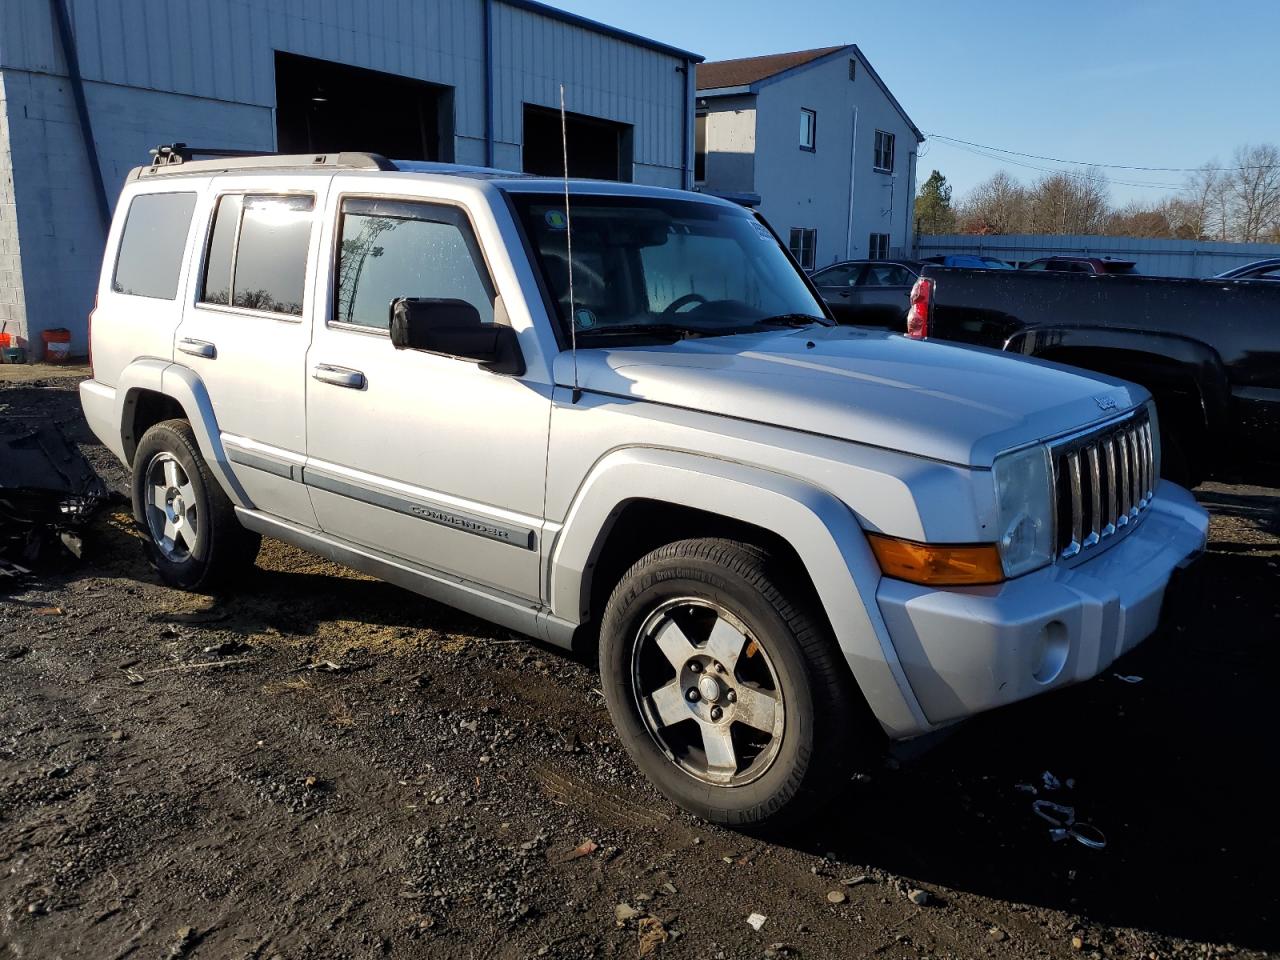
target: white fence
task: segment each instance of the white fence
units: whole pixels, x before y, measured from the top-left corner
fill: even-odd
[[[1023,262],[1052,255],[1105,256],[1135,261],[1137,270],[1144,275],[1180,277],[1208,277],[1259,259],[1280,257],[1280,244],[1243,244],[1226,242],[1175,240],[1097,236],[1011,235],[917,235],[915,255],[921,257],[948,254],[972,254],[985,255],[1016,262]]]

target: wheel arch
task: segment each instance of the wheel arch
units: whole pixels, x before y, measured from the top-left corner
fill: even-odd
[[[195,372],[181,365],[159,360],[139,360],[125,369],[118,381],[117,398],[122,450],[126,464],[131,466],[139,442],[148,428],[166,419],[185,419],[191,426],[202,456],[220,485],[235,505],[248,508],[254,506],[232,472],[222,444],[214,410],[206,386]]]
[[[664,542],[693,536],[746,536],[759,545],[783,550],[799,564],[797,572],[813,591],[859,688],[885,731],[896,738],[922,732],[929,727],[906,679],[874,598],[881,574],[853,511],[831,494],[798,479],[751,466],[671,450],[631,448],[613,452],[596,465],[578,492],[551,549],[548,564],[548,594],[553,615],[578,624],[597,622],[603,605],[621,573],[640,556]]]

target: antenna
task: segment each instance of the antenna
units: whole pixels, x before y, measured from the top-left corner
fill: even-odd
[[[577,321],[573,274],[572,241],[567,144],[567,125],[565,107],[565,88],[563,82],[559,84],[560,100],[560,116],[561,122],[566,228],[567,260],[570,312],[570,331],[573,374],[573,388],[571,402],[575,404],[581,399],[582,392],[579,384],[576,348],[576,325]]]

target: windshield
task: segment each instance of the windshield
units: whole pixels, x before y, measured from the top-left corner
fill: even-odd
[[[628,333],[679,336],[723,335],[761,329],[772,323],[828,322],[824,310],[773,235],[745,209],[692,200],[578,195],[571,197],[574,325],[580,344],[597,336],[616,336]],[[569,331],[570,299],[567,239],[569,225],[563,195],[511,194],[566,336]]]

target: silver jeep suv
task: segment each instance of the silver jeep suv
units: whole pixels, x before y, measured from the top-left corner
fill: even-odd
[[[133,471],[133,508],[161,577],[177,587],[210,591],[251,567],[261,535],[283,539],[553,645],[597,644],[603,690],[620,736],[636,763],[672,801],[711,820],[748,825],[809,809],[867,751],[1096,674],[1155,630],[1169,578],[1204,546],[1207,518],[1186,491],[1160,480],[1156,412],[1143,388],[1070,368],[833,324],[823,302],[766,223],[746,209],[702,195],[619,183],[569,182],[354,154],[195,161],[168,150],[129,176],[110,232],[92,326],[94,375],[80,390],[91,428]]]

